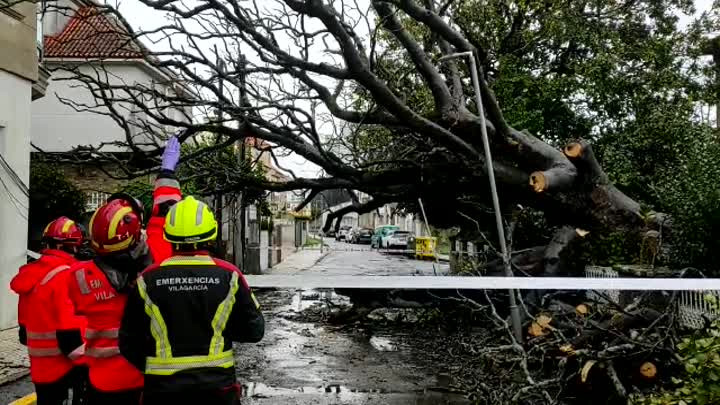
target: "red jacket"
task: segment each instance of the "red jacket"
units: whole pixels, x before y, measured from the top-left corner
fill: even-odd
[[[88,323],[85,333],[86,348],[85,354],[89,368],[89,379],[93,387],[99,390],[110,392],[131,390],[143,387],[143,375],[122,356],[118,348],[118,334],[127,299],[127,294],[116,291],[103,271],[92,261],[78,263],[71,268],[70,297],[74,304],[77,312],[87,317]],[[168,171],[159,175],[155,185],[153,211],[153,215],[147,226],[147,243],[154,263],[158,263],[172,255],[170,244],[163,238],[163,228],[166,214],[170,206],[180,200],[181,196],[178,183]]]
[[[87,327],[84,334],[85,344],[85,361],[89,368],[89,379],[93,387],[102,391],[122,391],[140,388],[143,386],[143,377],[125,358],[121,356],[118,347],[118,332],[127,297],[127,295],[118,293],[112,286],[102,270],[93,261],[79,262],[69,270],[72,274],[70,280],[69,296],[73,303],[77,313],[83,315],[87,318]]]
[[[63,251],[47,249],[41,252],[41,258],[20,268],[19,274],[14,277],[11,283],[12,290],[19,294],[18,317],[19,325],[26,335],[31,368],[31,378],[34,383],[52,383],[66,375],[73,367],[73,362],[61,352],[56,331],[83,329],[85,320],[76,316],[69,300],[66,279],[69,267],[77,260],[71,255]]]
[[[148,244],[153,258],[153,263],[159,264],[173,255],[171,244],[164,239],[164,228],[165,218],[170,207],[182,198],[181,190],[177,181],[173,176],[171,172],[163,172],[157,178],[153,195],[153,208],[152,215],[148,223],[146,231]]]

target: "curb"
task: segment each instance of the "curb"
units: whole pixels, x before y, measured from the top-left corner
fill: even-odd
[[[34,393],[25,396],[8,404],[9,405],[33,405],[37,403],[37,398],[36,393],[32,392]]]
[[[30,374],[30,369],[23,367],[22,369],[15,371],[9,373],[1,377],[0,378],[0,386],[10,383],[14,382]]]

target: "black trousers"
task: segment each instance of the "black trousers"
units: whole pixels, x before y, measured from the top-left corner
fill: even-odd
[[[86,399],[83,405],[136,405],[140,404],[142,393],[141,389],[127,391],[111,392],[98,391],[88,384],[87,394]]]
[[[35,390],[37,397],[37,405],[63,405],[66,400],[68,399],[70,386],[66,376],[53,383],[35,384]]]
[[[143,392],[142,405],[154,405],[181,404],[185,403],[190,404],[215,405],[240,405],[240,395],[239,386],[233,386],[218,390],[183,391],[168,393],[163,393]]]
[[[88,377],[89,369],[84,366],[77,366],[73,371],[75,375],[71,382],[72,398],[71,405],[82,405],[86,404],[87,391],[89,384],[89,375]]]
[[[76,367],[56,382],[47,384],[35,384],[35,390],[37,397],[37,405],[63,405],[69,398],[69,392],[72,391],[72,405],[83,405],[82,399],[85,395],[84,389],[87,379],[87,369],[84,367]]]

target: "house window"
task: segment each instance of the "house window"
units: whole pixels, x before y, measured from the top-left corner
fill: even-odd
[[[93,191],[88,193],[87,194],[86,207],[86,211],[94,211],[101,205],[106,201],[110,194],[102,192]]]

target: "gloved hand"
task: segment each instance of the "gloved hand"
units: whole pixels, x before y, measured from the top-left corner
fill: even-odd
[[[162,169],[165,170],[174,171],[180,158],[181,150],[180,144],[176,136],[172,136],[167,142],[162,157]]]
[[[69,354],[68,357],[69,359],[74,361],[79,359],[84,356],[86,348],[86,345],[83,343],[82,345],[78,347]]]

